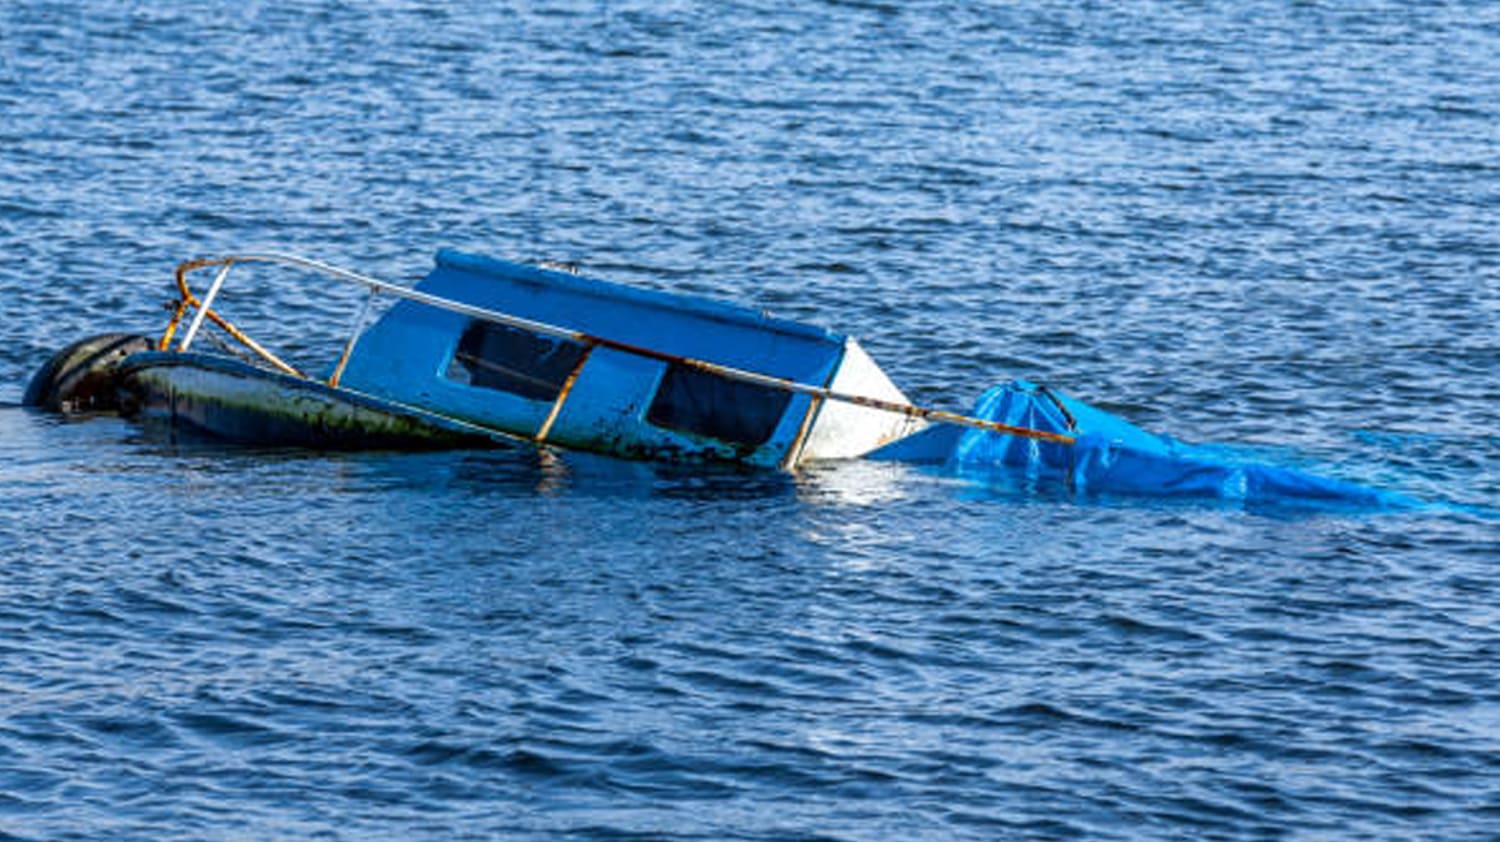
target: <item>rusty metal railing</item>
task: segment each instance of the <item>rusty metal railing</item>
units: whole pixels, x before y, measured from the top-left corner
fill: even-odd
[[[1074,444],[1075,437],[1065,434],[1004,424],[946,411],[854,394],[673,354],[447,299],[379,280],[319,261],[294,255],[270,252],[185,261],[176,268],[175,280],[181,297],[174,305],[174,313],[157,347],[168,351],[180,324],[190,308],[197,311],[177,345],[177,351],[188,351],[206,319],[211,321],[277,370],[304,379],[313,379],[275,355],[211,309],[234,265],[242,263],[278,264],[300,268],[365,287],[370,292],[354,321],[341,355],[327,383],[336,388],[362,331],[375,295],[384,294],[510,327],[579,343],[589,348],[602,347],[650,359],[676,364],[734,380],[823,400],[844,403],[929,421],[1065,445]],[[193,294],[186,281],[189,272],[220,267],[201,301]],[[566,398],[566,390],[553,408],[536,441],[542,441]]]

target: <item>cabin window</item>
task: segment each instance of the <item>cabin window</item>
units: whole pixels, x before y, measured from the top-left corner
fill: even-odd
[[[555,401],[567,379],[583,357],[586,348],[582,345],[568,340],[550,337],[496,323],[476,320],[466,328],[446,372],[447,379],[472,386],[499,390],[537,401]]]
[[[678,364],[670,364],[645,417],[654,425],[737,444],[758,446],[770,439],[786,409],[792,394],[782,390],[731,379]]]

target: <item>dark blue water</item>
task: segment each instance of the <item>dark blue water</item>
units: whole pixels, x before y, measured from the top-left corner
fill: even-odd
[[[274,246],[401,281],[421,275],[437,247],[580,262],[587,273],[711,295],[855,333],[916,400],[962,409],[992,382],[1040,380],[1186,440],[1226,441],[1435,503],[1414,513],[1297,513],[1125,500],[1084,503],[888,465],[834,464],[793,477],[672,469],[537,452],[345,455],[173,445],[116,419],[66,420],[0,407],[0,838],[39,839],[1497,839],[1500,828],[1500,215],[1500,7],[1486,0],[1305,2],[545,4],[438,11],[423,3],[72,3],[9,0],[0,7],[0,399],[11,403],[52,349],[96,330],[160,330],[174,263],[192,257]],[[309,287],[250,284],[225,312],[285,337],[342,329],[348,317]]]

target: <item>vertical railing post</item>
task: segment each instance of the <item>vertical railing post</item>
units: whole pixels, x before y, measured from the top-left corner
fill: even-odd
[[[361,306],[351,326],[349,337],[333,372],[328,381],[329,387],[337,387],[351,357],[354,348],[367,319],[374,300],[379,291],[376,287],[370,286],[369,292]]]

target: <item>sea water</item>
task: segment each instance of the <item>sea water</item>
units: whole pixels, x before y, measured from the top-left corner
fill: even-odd
[[[0,594],[0,839],[1492,839],[1500,837],[1500,225],[1500,6],[1482,0],[1309,2],[822,3],[7,2],[0,6]],[[325,453],[176,442],[114,418],[56,418],[16,407],[28,376],[58,347],[96,331],[160,332],[177,261],[244,250],[295,251],[397,282],[416,279],[443,245],[520,260],[557,259],[639,286],[708,295],[855,334],[918,403],[965,410],[985,387],[1017,377],[1051,385],[1162,433],[1231,445],[1428,502],[1406,512],[1261,512],[1226,504],[1096,499],[888,464],[828,464],[795,476],[655,466],[553,452]],[[235,275],[222,309],[255,335],[293,343],[346,330],[352,310],[310,278]]]

